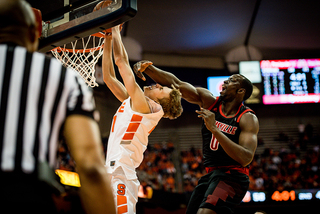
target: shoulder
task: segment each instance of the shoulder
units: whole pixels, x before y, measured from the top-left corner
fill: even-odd
[[[242,116],[239,123],[241,130],[250,130],[254,132],[258,132],[259,128],[259,122],[257,116],[251,111],[246,111]]]

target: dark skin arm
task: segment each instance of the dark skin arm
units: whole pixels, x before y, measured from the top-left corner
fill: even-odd
[[[152,65],[152,62],[144,60],[139,62],[134,65],[134,71],[139,78],[146,80],[142,73],[143,72],[156,82],[162,85],[169,87],[173,86],[178,89],[179,89],[182,94],[182,98],[191,103],[196,104],[204,108],[209,108],[213,104],[216,99],[211,93],[210,91],[204,88],[199,87],[195,87],[189,83],[180,80],[176,76],[169,72],[160,69]]]
[[[201,111],[196,111],[199,115],[197,116],[204,119],[205,124],[208,130],[212,132],[215,137],[228,155],[239,163],[244,167],[248,165],[252,161],[257,145],[257,136],[259,128],[258,118],[253,114],[249,113],[245,113],[242,117],[240,121],[240,126],[241,132],[239,138],[239,144],[237,144],[232,141],[221,132],[216,126],[215,114],[209,110],[201,108]]]
[[[257,134],[259,129],[259,125],[257,117],[251,113],[247,113],[242,116],[240,123],[241,132],[238,145],[225,136],[215,125],[215,114],[207,109],[213,104],[216,98],[205,88],[195,87],[189,83],[180,80],[174,75],[168,72],[162,70],[152,65],[152,62],[144,60],[134,64],[134,70],[138,77],[144,80],[146,80],[142,73],[143,72],[156,82],[169,87],[172,83],[177,88],[179,88],[183,98],[189,102],[200,106],[201,110],[196,112],[204,119],[204,121],[207,127],[215,136],[223,148],[229,156],[244,166],[248,165],[252,159],[257,146]]]
[[[92,119],[88,117],[80,115],[70,115],[66,120],[64,128],[64,132],[67,144],[70,149],[72,156],[77,164],[77,171],[80,177],[81,185],[79,190],[81,201],[86,213],[103,214],[107,213],[110,214],[116,213],[110,180],[108,179],[108,175],[104,166],[104,157],[98,124]]]

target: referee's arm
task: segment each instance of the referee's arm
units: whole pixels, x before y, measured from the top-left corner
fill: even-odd
[[[102,146],[99,129],[97,123],[91,118],[86,116],[74,114],[67,117],[64,128],[65,137],[71,153],[77,165],[77,171],[79,174],[81,183],[80,196],[84,207],[87,213],[96,213],[111,214],[115,213],[115,206],[110,183],[104,166],[104,162]]]

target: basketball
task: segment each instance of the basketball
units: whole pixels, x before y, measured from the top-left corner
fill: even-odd
[[[100,2],[94,7],[93,12],[101,9],[102,8],[109,7],[107,6],[111,5],[112,1],[108,0],[105,0]],[[108,33],[111,33],[112,29],[111,31],[111,28],[107,29],[102,32]]]

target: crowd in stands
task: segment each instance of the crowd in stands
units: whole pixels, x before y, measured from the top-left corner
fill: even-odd
[[[281,151],[274,151],[271,149],[265,149],[264,153],[260,155],[256,155],[250,166],[250,190],[268,191],[277,190],[279,191],[297,189],[305,189],[320,188],[320,165],[319,161],[320,155],[319,150],[319,146],[315,145],[313,149],[306,151],[302,156],[301,152],[283,148]]]
[[[305,189],[320,188],[320,138],[318,134],[313,135],[313,126],[309,123],[305,125],[301,123],[298,126],[298,137],[295,139],[290,139],[285,133],[280,132],[277,140],[284,145],[278,152],[270,148],[266,148],[262,154],[256,155],[250,166],[250,189],[253,190],[265,191],[278,190],[278,191],[294,189]]]
[[[161,143],[157,143],[152,146],[148,146],[148,147],[144,154],[144,159],[141,164],[137,169],[137,173],[139,180],[141,184],[151,186],[155,190],[162,190],[172,192],[176,192],[176,180],[175,182],[176,169],[173,163],[173,159],[172,158],[174,150],[174,145],[170,142],[165,142]]]
[[[294,189],[303,189],[320,188],[320,143],[318,138],[312,141],[310,136],[303,135],[292,144],[292,140],[287,139],[285,133],[279,133],[280,140],[286,143],[279,151],[270,148],[266,148],[262,154],[256,154],[250,166],[250,185],[249,190],[265,191],[276,190],[280,191]],[[182,182],[182,191],[187,194],[191,193],[197,184],[199,178],[206,173],[203,164],[201,149],[192,148],[188,151],[181,151],[180,156],[176,155],[176,151],[172,142],[163,142],[149,145],[144,154],[144,160],[137,169],[137,174],[141,184],[144,188],[150,187],[154,190],[162,190],[170,192],[179,192],[177,186],[177,180]],[[75,165],[68,152],[65,144],[61,144],[59,151],[59,164],[58,168],[70,171],[74,171]],[[181,172],[181,178],[177,178],[177,166]],[[304,146],[308,143],[312,145],[308,151]],[[179,161],[175,164],[173,158],[174,154]],[[263,143],[258,145],[260,147]]]

